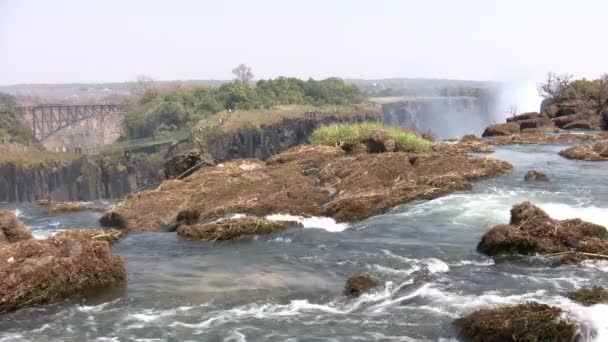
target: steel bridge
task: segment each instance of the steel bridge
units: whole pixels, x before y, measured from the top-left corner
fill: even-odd
[[[23,117],[31,117],[32,130],[35,141],[40,142],[62,129],[80,121],[95,117],[99,117],[122,111],[122,106],[113,104],[97,104],[95,105],[48,105],[26,106],[15,107],[15,112]]]

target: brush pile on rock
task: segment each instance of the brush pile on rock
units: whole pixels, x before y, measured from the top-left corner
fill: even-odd
[[[604,141],[591,145],[579,145],[568,148],[559,152],[560,155],[566,158],[571,159],[590,161],[608,161],[608,141]]]
[[[84,230],[61,233],[51,238],[43,240],[33,239],[28,229],[9,212],[0,212],[1,230],[7,239],[0,241],[0,313],[11,311],[22,307],[55,302],[73,295],[81,294],[88,290],[121,287],[126,284],[126,273],[125,266],[121,258],[112,254],[110,246],[106,239],[95,236],[104,233],[98,230],[94,236],[92,231]]]

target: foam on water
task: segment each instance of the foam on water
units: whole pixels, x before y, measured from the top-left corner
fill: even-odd
[[[286,214],[274,214],[266,216],[266,219],[274,221],[293,221],[302,224],[304,228],[314,228],[323,229],[329,232],[341,232],[349,228],[349,225],[345,223],[340,223],[336,222],[333,218],[325,217],[308,217],[298,216]]]

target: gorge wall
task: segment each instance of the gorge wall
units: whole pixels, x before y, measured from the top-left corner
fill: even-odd
[[[113,199],[121,197],[143,186],[160,181],[162,175],[157,171],[162,167],[161,163],[156,163],[148,161],[127,161],[124,157],[118,158],[107,158],[95,160],[84,158],[79,159],[67,164],[42,164],[24,166],[11,163],[0,165],[0,202],[24,202],[49,198],[59,201],[88,201],[103,198]]]
[[[382,104],[383,120],[385,125],[406,127],[414,129],[420,133],[431,132],[435,137],[440,139],[457,138],[470,133],[481,134],[486,126],[495,123],[496,119],[494,114],[495,106],[491,98],[464,97],[432,97],[428,98],[402,98],[392,99]]]
[[[157,183],[164,179],[163,161],[193,146],[191,142],[186,142],[174,146],[164,153],[156,152],[158,158],[140,158],[127,160],[123,155],[94,159],[84,157],[67,164],[45,164],[22,166],[12,163],[0,164],[0,202],[24,202],[49,198],[59,201],[89,201],[102,198],[113,199],[122,197],[140,188]],[[356,116],[325,116],[317,118],[300,118],[288,119],[256,129],[243,129],[237,132],[210,136],[206,138],[209,151],[217,162],[240,158],[257,158],[264,159],[290,148],[307,142],[308,138],[315,128],[321,125],[336,122],[378,121],[381,117],[376,110]]]
[[[372,111],[355,116],[325,116],[317,118],[302,118],[284,119],[283,121],[256,129],[254,128],[244,129],[234,133],[210,136],[206,140],[208,152],[212,155],[216,162],[221,162],[233,159],[250,158],[266,159],[273,155],[295,146],[307,143],[309,137],[316,128],[322,125],[339,122],[352,122],[375,121],[381,120],[379,113]]]

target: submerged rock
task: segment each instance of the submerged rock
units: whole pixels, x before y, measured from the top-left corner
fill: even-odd
[[[560,155],[566,158],[571,159],[590,161],[608,161],[608,140],[603,142],[599,142],[594,145],[579,145],[568,148],[559,152]]]
[[[0,245],[4,242],[13,243],[23,240],[32,239],[32,234],[30,230],[20,221],[12,211],[0,210]]]
[[[520,254],[526,255],[559,253],[561,263],[574,262],[589,258],[594,258],[594,254],[608,255],[608,232],[605,227],[578,219],[560,220],[552,219],[541,209],[528,202],[524,202],[513,207],[511,211],[511,220],[509,225],[498,225],[494,227],[483,236],[477,247],[478,252],[492,256]]]
[[[225,219],[213,223],[197,225],[181,225],[177,230],[178,234],[186,237],[208,241],[229,240],[239,238],[243,236],[249,235],[266,234],[287,229],[288,225],[284,223],[263,219],[247,217],[248,218],[230,219]]]
[[[344,295],[353,298],[358,297],[364,293],[368,292],[373,289],[378,287],[382,284],[368,275],[362,274],[360,275],[356,275],[348,279],[345,285],[343,292]]]
[[[123,287],[126,283],[126,272],[124,263],[120,257],[112,254],[109,242],[80,237],[76,238],[71,234],[58,234],[58,236],[44,240],[31,239],[8,244],[0,245],[0,313],[14,310],[22,307],[55,302],[70,296],[83,293],[88,290],[118,287]]]
[[[81,240],[88,241],[92,240],[101,241],[105,241],[112,244],[118,241],[126,236],[126,232],[115,229],[66,229],[68,230],[63,230],[54,235],[55,238],[65,238]]]
[[[531,171],[528,171],[524,178],[525,180],[530,182],[533,181],[549,181],[549,179],[547,175],[543,172],[534,170],[529,170]]]
[[[591,288],[582,289],[568,293],[567,297],[586,306],[602,303],[608,303],[608,290],[602,287],[595,287]]]
[[[517,305],[500,307],[493,309],[482,309],[474,312],[465,317],[455,320],[454,324],[459,331],[459,336],[467,341],[476,342],[511,342],[515,341],[522,342],[538,342],[542,341],[563,342],[570,342],[575,341],[580,337],[577,323],[566,317],[561,309],[538,303],[526,303]]]

